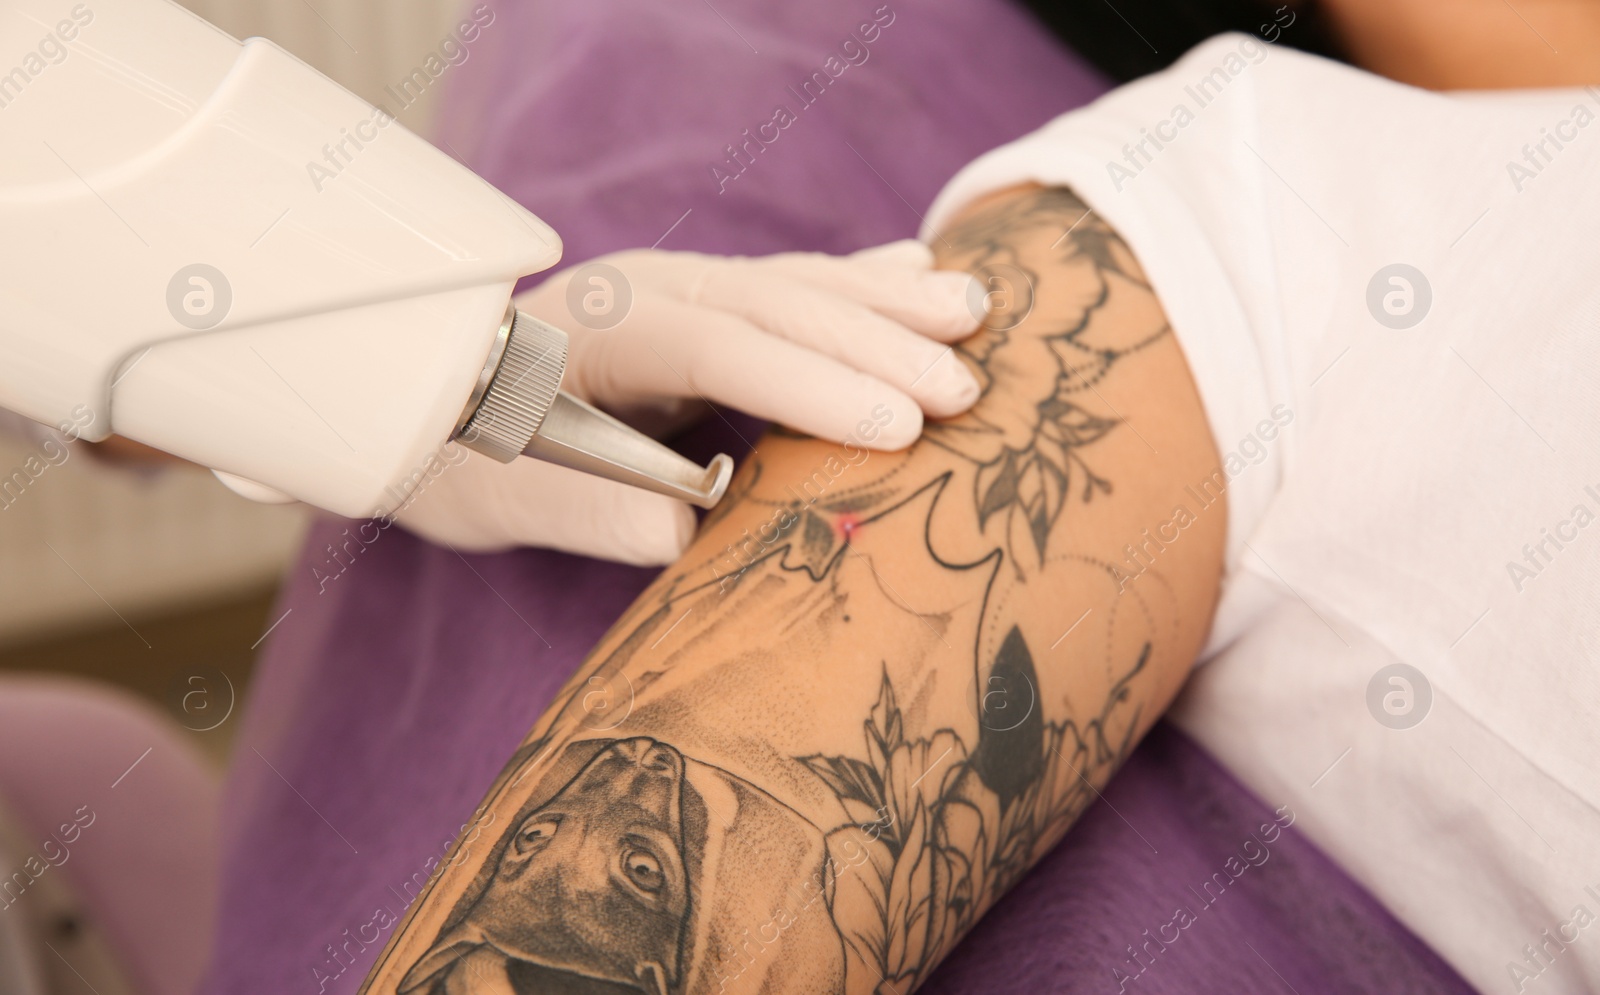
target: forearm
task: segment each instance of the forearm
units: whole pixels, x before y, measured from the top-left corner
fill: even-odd
[[[977,207],[937,245],[947,267],[1011,266],[1032,285],[1028,316],[1016,322],[1017,304],[959,350],[986,387],[973,413],[929,427],[905,453],[871,453],[859,444],[883,427],[881,409],[843,446],[769,432],[685,557],[665,573],[611,631],[532,734],[368,982],[374,992],[544,991],[574,973],[659,995],[729,991],[908,993],[982,912],[1061,836],[1173,695],[1204,636],[1215,594],[1225,514],[1219,494],[1204,508],[1184,488],[1206,480],[1219,462],[1180,352],[1130,253],[1103,224],[1062,191],[1018,191]]]

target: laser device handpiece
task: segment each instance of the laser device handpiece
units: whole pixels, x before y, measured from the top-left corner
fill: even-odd
[[[562,243],[550,227],[432,145],[265,39],[238,41],[168,0],[12,0],[0,6],[0,381],[0,405],[48,424],[72,423],[90,441],[120,434],[212,468],[227,485],[256,499],[295,498],[350,517],[388,514],[400,506],[451,439],[502,462],[525,454],[711,507],[726,489],[732,462],[725,454],[703,468],[559,389],[567,353],[562,331],[507,307],[518,279],[556,264]]]

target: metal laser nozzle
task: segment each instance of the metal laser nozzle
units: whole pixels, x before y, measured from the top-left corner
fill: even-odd
[[[719,454],[704,468],[608,415],[559,389],[567,358],[567,335],[560,330],[509,307],[475,390],[464,409],[453,438],[469,448],[504,463],[525,455],[683,500],[708,509],[716,504],[727,489],[734,463],[727,454]]]

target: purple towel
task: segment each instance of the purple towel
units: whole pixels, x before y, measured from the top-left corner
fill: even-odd
[[[582,4],[501,0],[465,64],[452,69],[442,143],[562,232],[569,262],[629,246],[753,253],[802,248],[842,252],[912,234],[936,190],[964,162],[1093,97],[1104,85],[1004,0],[759,4],[753,0],[586,0]],[[522,736],[595,640],[649,580],[652,572],[539,551],[464,558],[392,528],[348,558],[331,555],[356,529],[340,522],[319,524],[290,577],[251,698],[229,787],[218,953],[204,991],[215,993],[353,992],[407,906]],[[1270,853],[1202,908],[1204,887],[1273,815],[1176,732],[1160,728],[1058,851],[984,922],[928,986],[937,993],[1118,991],[1115,972],[1145,971],[1125,987],[1153,992],[1468,991],[1417,941],[1291,829],[1268,844]],[[693,456],[740,449],[737,435],[716,419],[682,442]],[[802,87],[833,55],[847,67],[824,86]],[[1191,906],[1197,921],[1173,934],[1176,906]],[[870,42],[857,26],[893,15]],[[794,120],[762,131],[782,106]],[[1171,942],[1144,946],[1166,926]]]

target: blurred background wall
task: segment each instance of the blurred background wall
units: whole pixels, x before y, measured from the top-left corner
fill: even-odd
[[[193,675],[219,673],[241,694],[258,641],[272,623],[271,606],[279,579],[296,554],[310,511],[300,506],[260,506],[231,494],[206,471],[191,467],[151,470],[109,464],[75,443],[68,458],[39,477],[18,498],[0,506],[0,670],[50,671],[110,680],[167,704],[173,688]],[[372,103],[384,102],[384,87],[395,85],[433,52],[468,5],[454,0],[189,0],[185,5],[236,37],[267,36]],[[411,130],[428,136],[442,86],[434,86],[403,110],[391,99],[387,107]],[[39,450],[36,439],[0,434],[0,472],[6,476]],[[197,735],[214,756],[224,755],[233,722]]]
[[[184,5],[236,37],[266,36],[373,104],[385,103],[383,91],[411,73],[439,43],[472,4],[462,0],[184,0]],[[426,136],[436,110],[439,87],[431,87],[417,103],[401,111],[390,100],[387,107],[408,128]]]

